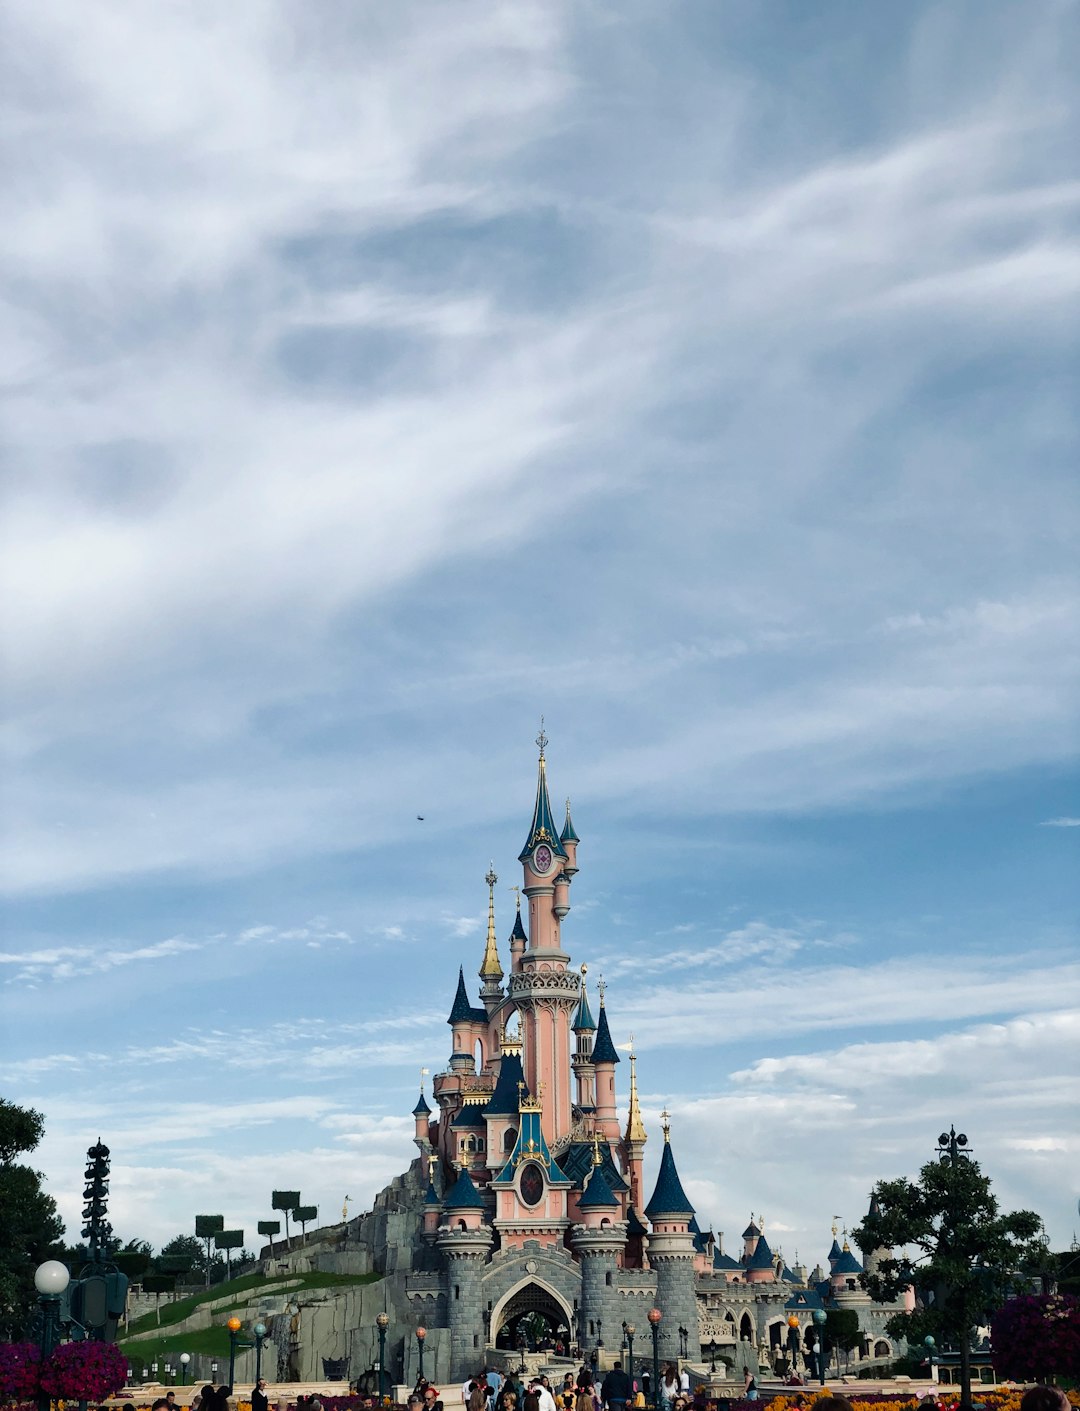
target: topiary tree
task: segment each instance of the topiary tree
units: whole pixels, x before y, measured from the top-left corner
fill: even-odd
[[[210,1287],[211,1277],[211,1244],[217,1235],[224,1230],[224,1215],[196,1215],[195,1220],[195,1236],[205,1242],[205,1254],[206,1286]]]
[[[279,1233],[281,1229],[281,1221],[272,1220],[265,1220],[257,1222],[257,1230],[260,1235],[268,1236],[270,1243],[270,1247],[271,1257],[274,1257],[274,1250],[273,1237]]]
[[[296,1222],[301,1224],[302,1230],[302,1237],[306,1242],[306,1224],[317,1218],[318,1210],[317,1206],[301,1206],[297,1205],[294,1209],[292,1213]]]
[[[285,1221],[285,1232],[286,1244],[289,1240],[289,1214],[300,1203],[300,1191],[294,1191],[274,1190],[272,1194],[272,1209],[283,1212]]]
[[[227,1280],[231,1280],[231,1250],[236,1249],[242,1249],[244,1237],[244,1233],[242,1229],[224,1230],[218,1233],[214,1237],[215,1244],[218,1249],[226,1251]]]

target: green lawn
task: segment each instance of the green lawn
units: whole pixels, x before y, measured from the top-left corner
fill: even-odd
[[[178,1378],[179,1374],[178,1356],[183,1351],[214,1357],[226,1365],[229,1357],[229,1336],[225,1327],[216,1327],[194,1332],[179,1332],[150,1340],[122,1341],[117,1343],[136,1373],[141,1368],[145,1369],[156,1360],[159,1364],[158,1380],[164,1381],[164,1363],[169,1360]]]
[[[160,1310],[160,1327],[164,1329],[185,1321],[201,1304],[235,1296],[238,1303],[246,1303],[248,1299],[241,1297],[253,1290],[269,1293],[287,1286],[299,1290],[354,1286],[377,1282],[381,1276],[375,1273],[356,1276],[314,1272],[298,1275],[267,1278],[259,1272],[216,1285],[197,1294],[169,1303],[162,1303]],[[127,1330],[127,1336],[156,1329],[159,1325],[157,1312],[151,1312],[137,1319]],[[210,1337],[210,1330],[190,1335],[196,1337]],[[186,1350],[193,1351],[205,1349],[190,1346]],[[222,1324],[228,1315],[222,1312]]]

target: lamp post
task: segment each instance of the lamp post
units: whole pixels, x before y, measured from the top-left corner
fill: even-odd
[[[191,1360],[191,1354],[187,1352],[182,1352],[179,1357],[179,1361],[181,1369],[181,1375],[183,1384],[187,1383],[188,1370]]]
[[[424,1349],[427,1329],[423,1325],[416,1328],[416,1335],[418,1350],[418,1377],[421,1381],[424,1377]]]
[[[627,1322],[623,1324],[625,1332],[628,1348],[628,1371],[630,1376],[633,1377],[634,1350],[633,1351],[636,1328],[634,1324]]]
[[[793,1372],[797,1370],[799,1349],[799,1318],[794,1314],[790,1314],[787,1320],[788,1332],[788,1347],[791,1364],[791,1368]]]
[[[663,1315],[659,1307],[652,1307],[647,1316],[651,1326],[653,1358],[652,1383],[652,1400],[654,1408],[659,1407],[659,1350],[658,1346],[659,1328]]]
[[[261,1377],[261,1367],[262,1347],[267,1335],[267,1326],[260,1321],[254,1325],[253,1332],[255,1340],[256,1363],[255,1380],[257,1385]]]
[[[231,1395],[234,1387],[235,1365],[238,1337],[242,1325],[241,1320],[238,1316],[234,1315],[227,1320],[226,1327],[229,1334],[230,1349],[229,1364],[229,1394]]]
[[[928,1334],[924,1339],[924,1345],[927,1350],[927,1357],[930,1369],[931,1379],[936,1383],[938,1379],[935,1357],[935,1352],[936,1342],[934,1337]]]
[[[597,1318],[597,1348],[599,1351],[603,1346],[602,1331],[602,1321]]]
[[[61,1297],[69,1285],[70,1275],[66,1266],[56,1259],[43,1262],[35,1271],[34,1282],[39,1298],[39,1305],[41,1314],[39,1344],[43,1363],[51,1354],[60,1338],[60,1321],[59,1317]],[[43,1394],[38,1397],[38,1411],[49,1411],[50,1399],[48,1395]]]
[[[827,1318],[825,1309],[814,1309],[812,1315],[815,1328],[814,1354],[816,1359],[820,1385],[824,1387],[826,1380],[826,1370],[827,1354],[825,1329]]]
[[[387,1312],[382,1312],[377,1315],[376,1320],[379,1342],[379,1381],[380,1401],[387,1395],[385,1387],[385,1355],[386,1335],[390,1320]]]
[[[689,1330],[680,1325],[677,1330],[680,1343],[680,1357],[685,1358],[688,1354],[688,1344]]]
[[[716,1351],[717,1345],[715,1339],[711,1339],[709,1344],[710,1362],[710,1370],[711,1374],[715,1374],[716,1370]]]

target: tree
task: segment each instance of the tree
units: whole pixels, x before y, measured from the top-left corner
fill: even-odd
[[[15,1157],[37,1147],[45,1126],[41,1114],[0,1099],[0,1210],[4,1211],[0,1227],[0,1337],[13,1338],[24,1329],[35,1303],[34,1272],[40,1262],[59,1256],[64,1228],[53,1198],[41,1189],[42,1174],[15,1161]]]
[[[300,1202],[300,1191],[291,1191],[273,1190],[271,1206],[273,1210],[284,1213],[286,1242],[288,1244],[290,1238],[289,1233],[289,1215]]]
[[[1003,1216],[987,1179],[967,1150],[967,1138],[952,1131],[939,1139],[939,1159],[923,1165],[916,1184],[904,1178],[880,1182],[875,1188],[871,1211],[852,1237],[862,1250],[892,1250],[911,1245],[918,1253],[882,1256],[875,1270],[862,1275],[862,1284],[878,1301],[891,1301],[913,1285],[922,1305],[915,1313],[894,1315],[885,1326],[890,1334],[915,1344],[931,1333],[938,1341],[955,1342],[960,1352],[961,1407],[970,1407],[970,1355],[972,1331],[1002,1305],[1024,1262],[1040,1258],[1042,1221],[1033,1211],[1019,1211]]]
[[[860,1344],[862,1337],[857,1313],[850,1309],[827,1309],[825,1331],[827,1348],[845,1352],[845,1366],[850,1360],[850,1352]],[[837,1366],[840,1360],[837,1356]]]
[[[1017,1381],[1038,1381],[1047,1383],[1054,1377],[1064,1377],[1074,1381],[1080,1378],[1080,1298],[1065,1294],[1014,1297],[1008,1300],[994,1316],[991,1335],[992,1359],[995,1370],[1000,1376]]]

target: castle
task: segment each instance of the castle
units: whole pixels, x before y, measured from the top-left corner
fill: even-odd
[[[542,729],[535,804],[520,858],[524,875],[509,944],[509,972],[503,972],[494,927],[494,872],[489,872],[488,926],[477,1000],[472,1002],[462,968],[448,1021],[452,1036],[449,1064],[433,1078],[434,1110],[422,1092],[412,1114],[425,1192],[418,1216],[421,1228],[404,1277],[405,1303],[414,1326],[448,1330],[449,1355],[440,1374],[461,1378],[500,1352],[531,1346],[542,1328],[546,1344],[605,1362],[637,1334],[639,1356],[651,1356],[649,1311],[659,1308],[659,1352],[663,1360],[722,1361],[737,1368],[770,1366],[797,1343],[802,1355],[812,1343],[814,1309],[844,1307],[856,1310],[863,1339],[854,1361],[883,1363],[900,1354],[883,1325],[900,1306],[875,1305],[859,1285],[860,1263],[834,1236],[826,1270],[789,1269],[767,1243],[762,1223],[750,1218],[738,1256],[726,1254],[712,1232],[702,1231],[679,1177],[666,1112],[658,1178],[647,1200],[642,1185],[646,1133],[639,1108],[635,1056],[630,1048],[626,1125],[617,1116],[616,1073],[619,1064],[601,984],[595,1018],[586,987],[586,966],[573,971],[562,937],[580,845],[568,804],[561,830],[552,816]]]

